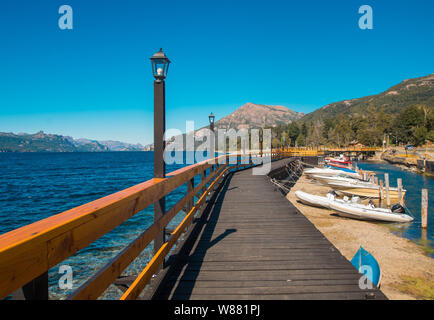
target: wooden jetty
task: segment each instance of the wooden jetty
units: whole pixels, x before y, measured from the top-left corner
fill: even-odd
[[[316,229],[314,225],[293,206],[270,181],[267,176],[252,175],[252,168],[232,173],[226,178],[209,203],[207,208],[191,233],[189,238],[177,252],[176,257],[168,268],[152,294],[153,299],[288,299],[384,299],[385,297],[378,289],[366,290],[359,289],[359,281],[361,276],[346,258]],[[272,170],[283,166],[290,160],[284,159],[273,163]]]
[[[0,236],[0,299],[21,290],[26,299],[48,299],[48,270],[58,264],[136,214],[184,184],[188,186],[187,193],[158,220],[122,250],[110,261],[70,295],[68,299],[97,299],[112,284],[122,282],[121,274],[131,263],[156,237],[166,233],[165,228],[177,213],[183,210],[187,213],[184,219],[156,251],[151,260],[137,277],[125,282],[127,288],[120,300],[143,298],[162,299],[385,299],[384,295],[378,289],[362,290],[359,286],[360,274],[318,230],[292,205],[287,201],[266,176],[252,175],[252,167],[260,160],[258,155],[251,154],[247,157],[225,155],[174,171],[162,179],[153,179],[108,196],[4,234]],[[262,155],[272,163],[272,170],[279,168],[296,156],[312,156],[311,152],[273,151]],[[179,239],[183,239],[174,252],[170,251]]]

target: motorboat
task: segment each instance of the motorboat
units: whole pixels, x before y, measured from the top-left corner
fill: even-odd
[[[366,182],[358,182],[356,183],[331,181],[326,184],[336,190],[346,195],[352,195],[361,197],[380,198],[380,186],[374,183]],[[399,192],[398,188],[390,187],[389,190],[389,196],[393,198],[399,198]],[[382,198],[385,199],[386,197],[386,189],[387,188],[383,187]],[[406,191],[405,189],[401,189],[403,199],[404,198]]]
[[[340,199],[336,198],[336,193],[332,191],[327,194],[327,196],[321,196],[313,195],[299,190],[295,192],[295,196],[303,203],[318,207],[322,207],[334,210],[340,215],[346,217],[354,218],[362,220],[373,220],[391,222],[411,222],[414,218],[404,213],[405,212],[404,208],[398,204],[391,207],[391,209],[385,208],[378,208],[371,202],[368,204],[362,204],[359,197],[354,197],[351,199],[344,197],[344,199]]]
[[[360,179],[362,178],[360,174],[354,171],[350,172],[338,169],[339,168],[320,168],[317,167],[313,168],[304,170],[305,175],[314,175],[314,174],[330,176],[343,176]]]

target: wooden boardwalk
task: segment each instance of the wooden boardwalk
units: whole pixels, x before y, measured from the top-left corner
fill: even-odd
[[[268,176],[253,176],[251,168],[228,175],[209,201],[207,207],[191,228],[187,239],[171,260],[152,295],[152,299],[342,299],[385,299],[384,294],[377,289],[363,290],[359,288],[360,274],[340,253],[281,193],[269,180]],[[273,163],[274,168],[282,166],[285,159]]]

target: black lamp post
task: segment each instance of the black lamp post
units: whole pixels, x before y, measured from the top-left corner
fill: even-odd
[[[260,157],[264,156],[263,155],[263,131],[261,128],[259,132],[259,136],[260,152]]]
[[[152,71],[155,79],[154,84],[154,178],[165,178],[165,168],[164,155],[165,143],[164,139],[165,125],[165,84],[164,79],[166,78],[170,61],[161,49],[151,57]],[[154,203],[154,222],[158,221],[165,212],[165,197]],[[164,237],[165,233],[165,229],[154,239],[154,254],[158,251],[165,241]]]
[[[215,117],[212,112],[209,116],[210,130],[212,131],[210,145],[210,159],[214,158],[215,156],[215,140],[214,127]]]

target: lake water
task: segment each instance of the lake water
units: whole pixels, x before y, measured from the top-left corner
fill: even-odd
[[[105,153],[0,153],[0,234],[4,233],[132,186],[152,178],[153,174],[153,152],[107,152]],[[49,271],[50,298],[55,299],[63,298],[72,291],[59,289],[57,284],[62,274],[58,274],[60,265],[68,265],[72,267],[74,276],[73,284],[75,289],[102,267],[121,250],[153,223],[153,207],[150,206],[110,232]],[[392,185],[396,184],[396,178],[401,177],[407,191],[405,202],[417,219],[413,223],[395,226],[394,232],[399,235],[417,241],[423,237],[420,226],[420,188],[434,189],[434,180],[423,176],[401,170],[388,164],[359,163],[359,167],[380,173],[389,172]],[[124,271],[123,275],[136,274],[141,271],[152,256],[152,244]],[[166,208],[169,208],[185,195],[186,189],[185,184],[166,197]],[[429,227],[426,235],[432,248],[434,216],[432,210],[434,203],[433,193],[430,193]],[[121,292],[112,284],[102,298],[120,298]],[[181,211],[170,223],[169,228],[178,225],[185,215]],[[178,169],[184,165],[168,165],[167,172]]]
[[[384,181],[384,173],[389,173],[390,187],[397,187],[397,178],[402,178],[403,186],[406,190],[405,199],[406,210],[415,218],[413,222],[404,224],[388,224],[396,235],[412,240],[426,247],[430,257],[434,258],[434,188],[434,179],[430,177],[415,173],[403,170],[398,167],[386,163],[372,162],[359,162],[358,166],[364,170],[371,170],[377,173],[378,178]],[[421,189],[428,189],[428,226],[426,230],[422,230],[421,225]]]
[[[0,234],[4,233],[116,192],[153,178],[153,152],[105,152],[103,153],[0,153]],[[99,269],[142,232],[153,223],[153,206],[150,206],[59,265],[49,270],[50,298],[58,299],[66,296],[70,291],[60,290],[57,285],[59,279],[62,274],[58,274],[60,265],[69,265],[73,268],[74,290]],[[152,243],[133,263],[124,273],[126,275],[140,272],[152,256]],[[186,184],[171,193],[166,199],[166,209],[170,207],[183,197],[186,191]],[[112,285],[104,297],[119,297],[120,291]],[[181,211],[168,226],[172,228],[181,222],[185,214]],[[167,173],[177,169],[184,165],[167,165]]]

